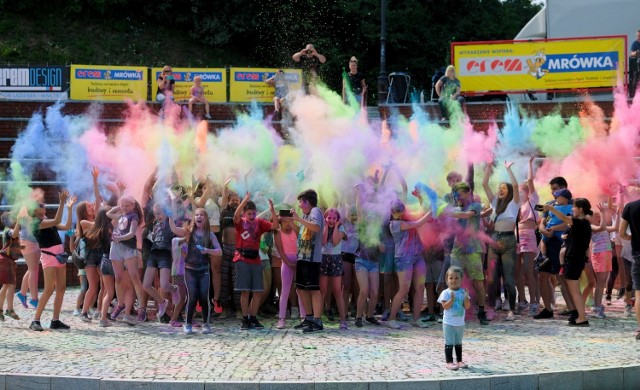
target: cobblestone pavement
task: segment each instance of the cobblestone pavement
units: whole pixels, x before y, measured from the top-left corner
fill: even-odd
[[[271,381],[382,381],[510,374],[611,367],[640,363],[639,342],[634,340],[633,333],[637,326],[635,318],[625,315],[622,300],[607,306],[607,318],[603,320],[592,318],[590,328],[574,328],[566,326],[566,316],[550,320],[535,320],[521,315],[512,323],[497,318],[488,326],[482,327],[475,321],[468,322],[463,341],[463,354],[470,366],[469,370],[447,371],[444,366],[444,344],[440,324],[424,329],[413,328],[408,325],[401,331],[368,325],[357,329],[351,320],[349,330],[339,330],[337,322],[326,324],[324,333],[305,335],[292,329],[293,320],[287,320],[289,329],[275,330],[275,319],[264,319],[265,330],[241,331],[236,319],[214,320],[212,335],[184,335],[181,328],[173,328],[157,322],[149,322],[135,326],[118,323],[109,328],[98,328],[97,321],[87,325],[71,315],[77,290],[68,290],[61,319],[73,327],[67,331],[53,331],[48,329],[51,311],[45,311],[42,320],[45,332],[34,332],[27,330],[34,311],[22,308],[16,299],[20,321],[9,319],[0,324],[0,373],[13,373],[160,380]]]

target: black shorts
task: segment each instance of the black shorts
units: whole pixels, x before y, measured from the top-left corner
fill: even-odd
[[[88,249],[87,252],[85,262],[85,267],[100,267],[101,261],[102,261],[103,253],[101,249]]]
[[[172,256],[170,250],[165,250],[159,249],[157,250],[151,250],[148,257],[146,264],[147,268],[151,267],[159,269],[166,268],[171,269],[172,263]]]
[[[549,260],[544,266],[539,268],[538,272],[544,272],[557,275],[560,270],[560,266],[559,255],[563,240],[553,236],[546,243],[547,256]]]
[[[567,257],[565,258],[564,271],[564,275],[565,279],[570,280],[579,280],[583,270],[584,270],[586,262],[586,258],[582,260],[574,258]]]
[[[296,266],[296,272],[295,279],[296,287],[301,290],[314,291],[319,290],[320,268],[321,263],[299,260]]]
[[[342,259],[342,261],[347,262],[351,264],[355,264],[356,257],[355,254],[343,252],[341,253]]]

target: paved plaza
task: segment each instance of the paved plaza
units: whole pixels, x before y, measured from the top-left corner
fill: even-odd
[[[17,312],[22,318],[19,322],[8,318],[0,326],[0,374],[17,374],[151,380],[242,381],[301,381],[305,382],[344,381],[364,382],[455,378],[605,368],[640,364],[640,343],[634,340],[633,333],[637,326],[635,318],[625,314],[622,301],[614,301],[607,309],[607,318],[603,320],[592,318],[590,328],[574,328],[566,326],[566,316],[550,320],[535,320],[521,315],[512,323],[498,318],[483,328],[475,321],[468,322],[463,343],[463,354],[471,368],[452,372],[445,368],[441,325],[435,323],[428,329],[413,328],[408,324],[402,331],[368,325],[357,329],[351,320],[349,330],[338,330],[338,322],[326,323],[324,332],[306,335],[292,329],[275,330],[275,319],[264,319],[265,330],[240,331],[238,319],[213,320],[213,334],[184,335],[181,328],[173,328],[157,322],[148,322],[133,327],[119,322],[108,328],[99,328],[96,321],[87,325],[71,315],[77,291],[73,289],[67,292],[62,320],[72,326],[71,330],[35,332],[27,330],[35,310],[22,308],[16,299]],[[49,310],[43,314],[42,325],[48,327],[51,314]]]

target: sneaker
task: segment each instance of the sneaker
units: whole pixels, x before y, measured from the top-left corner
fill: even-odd
[[[59,320],[52,320],[50,325],[50,329],[57,330],[66,330],[70,329],[70,326],[66,324]]]
[[[462,369],[466,369],[468,368],[468,364],[467,363],[463,361],[461,361],[457,362],[457,364],[458,368]]]
[[[515,314],[511,311],[509,311],[509,312],[505,318],[505,321],[514,321],[516,317],[515,318]]]
[[[83,313],[79,315],[79,319],[83,322],[85,323],[89,323],[91,322],[91,318],[89,317],[87,313]]]
[[[314,320],[313,322],[303,329],[303,333],[311,333],[321,331],[323,331],[324,328],[322,323],[316,323]]]
[[[496,298],[495,305],[495,310],[498,311],[502,310],[503,305],[502,304],[502,300],[500,298]]]
[[[249,330],[251,327],[251,323],[249,319],[244,319],[243,317],[240,330]]]
[[[207,323],[202,326],[202,330],[201,333],[204,334],[210,334],[212,331],[210,324]]]
[[[430,325],[422,320],[420,319],[416,320],[414,320],[410,322],[413,327],[424,328],[428,328]]]
[[[169,303],[170,302],[166,299],[162,299],[164,300],[158,304],[157,315],[157,317],[161,318],[162,317],[166,314],[166,310]]]
[[[538,304],[531,304],[529,307],[529,316],[533,317],[534,316],[537,314],[538,310]]]
[[[447,363],[446,368],[450,370],[455,371],[459,369],[458,364],[453,362],[449,363]]]
[[[125,308],[124,306],[116,306],[112,311],[110,317],[111,315],[111,319],[115,321],[119,316]]]
[[[81,309],[76,308],[76,310],[75,308],[72,315],[78,317],[76,316],[80,316],[82,314]]]
[[[220,300],[214,299],[212,300],[213,304],[213,308],[215,313],[217,314],[221,314],[223,310],[223,309],[219,301]]]
[[[487,313],[484,311],[479,311],[477,315],[479,321],[481,325],[488,325],[489,323],[488,319],[487,318]]]
[[[427,314],[424,318],[423,320],[427,322],[435,322],[436,320],[436,316],[433,314]]]
[[[251,328],[260,330],[263,329],[264,329],[264,325],[262,325],[259,321],[257,317],[251,317],[250,320]]]
[[[192,324],[185,324],[183,328],[183,332],[187,335],[189,335],[193,333],[193,328]]]
[[[305,319],[303,321],[298,324],[294,326],[294,329],[298,330],[303,329],[310,325],[310,324],[314,321]]]
[[[130,315],[126,315],[123,317],[123,321],[128,324],[132,326],[136,325],[138,323],[137,318]]]
[[[550,260],[545,254],[540,253],[536,258],[535,261],[535,266],[537,270],[544,267]]]
[[[111,327],[112,325],[112,323],[108,320],[104,319],[99,321],[99,327]]]
[[[169,326],[172,327],[178,328],[182,326],[182,323],[176,320],[172,320],[169,322]]]
[[[402,310],[398,312],[396,318],[401,321],[407,322],[413,319],[412,318],[412,317],[405,313]]]
[[[172,302],[175,306],[176,305],[180,302],[180,294],[179,289],[177,285],[171,285],[175,288],[171,293]]]
[[[599,319],[603,319],[607,317],[606,316],[604,312],[604,306],[598,306],[600,307],[596,307],[596,311],[592,316]]]
[[[365,318],[366,322],[367,322],[373,325],[379,326],[382,324],[374,317],[367,317]]]
[[[526,302],[519,302],[517,305],[516,309],[518,313],[521,313],[525,311],[529,308],[529,304]]]
[[[574,321],[569,323],[568,326],[577,327],[589,327],[590,325],[588,320],[586,320],[582,322],[579,323]]]
[[[535,319],[546,319],[553,318],[554,316],[553,312],[545,308],[537,314],[532,317]]]
[[[15,320],[20,320],[20,318],[15,311],[15,310],[11,309],[13,310],[7,310],[5,313],[5,315]]]
[[[381,317],[381,321],[388,321],[388,320],[390,316],[390,310],[385,310],[382,315]]]
[[[292,307],[290,311],[290,318],[293,319],[297,319],[300,317],[299,308],[297,307]]]
[[[31,299],[30,298],[29,303],[35,310],[37,308],[39,300],[37,299],[33,300],[35,299]]]
[[[438,315],[437,318],[437,322],[438,324],[442,324],[443,322],[443,316]]]
[[[97,320],[101,318],[101,314],[100,311],[96,310],[93,314],[93,319],[96,319]]]
[[[363,321],[361,317],[357,318],[356,318],[355,322],[355,326],[360,328],[363,327]]]
[[[137,316],[136,318],[138,322],[143,322],[147,321],[147,313],[146,308],[140,308],[138,311]],[[166,306],[165,309],[166,311]]]
[[[625,313],[627,317],[631,316],[632,314],[632,309],[633,309],[632,305],[628,304],[625,307]]]
[[[348,330],[348,326],[347,321],[345,321],[341,320],[340,323],[339,329],[342,330]]]
[[[395,320],[392,320],[388,321],[380,321],[382,322],[380,323],[386,327],[393,329],[401,329],[401,325],[396,321]]]
[[[15,294],[18,299],[22,305],[25,309],[28,308],[26,296],[19,291]]]
[[[286,325],[286,320],[284,319],[279,319],[276,326],[277,329],[285,329]]]
[[[325,314],[328,320],[332,322],[335,320],[334,314],[332,309],[330,308],[329,310],[325,311]]]
[[[40,321],[32,321],[29,327],[30,330],[35,331],[43,331],[43,327],[41,326]]]

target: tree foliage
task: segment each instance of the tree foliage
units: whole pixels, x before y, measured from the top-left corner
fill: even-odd
[[[34,25],[33,30],[23,32],[34,36],[18,45],[0,37],[0,58],[14,62],[58,61],[95,63],[106,60],[112,63],[156,65],[170,63],[176,66],[215,66],[226,65],[282,67],[292,65],[291,55],[311,42],[329,61],[323,68],[323,78],[333,88],[340,89],[342,70],[346,68],[349,57],[356,55],[374,93],[379,70],[380,46],[380,0],[283,0],[276,2],[268,0],[157,0],[153,2],[138,0],[23,0],[16,2],[0,1],[0,35],[24,27],[14,21],[16,17]],[[434,70],[449,63],[451,41],[467,41],[511,39],[540,8],[529,0],[387,0],[387,72],[398,71],[409,72],[417,89],[429,89]],[[120,40],[121,44],[110,43],[109,39],[95,40],[95,33]],[[80,30],[71,43],[64,40],[70,29]],[[66,29],[67,34],[55,34]],[[45,41],[35,39],[44,35]]]

